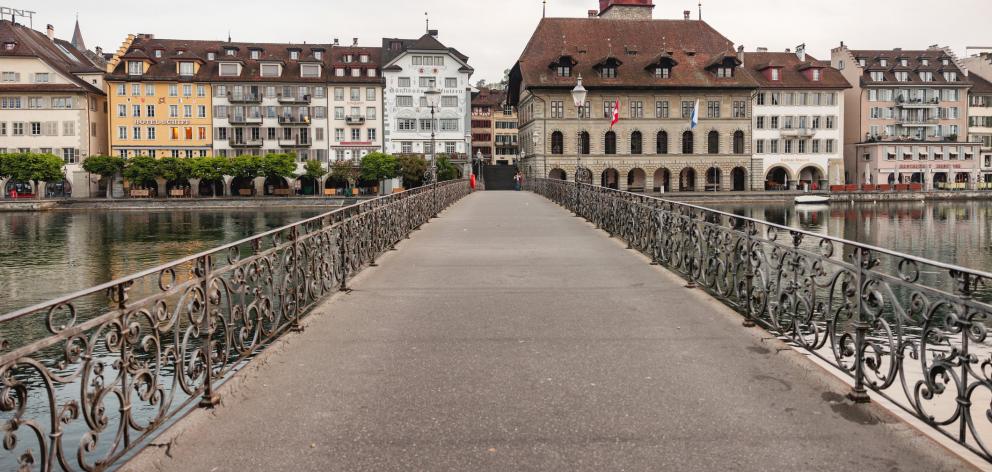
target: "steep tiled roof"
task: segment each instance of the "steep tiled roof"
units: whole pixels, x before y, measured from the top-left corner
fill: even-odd
[[[571,87],[575,85],[577,75],[582,74],[586,88],[755,88],[757,84],[746,70],[738,69],[732,78],[719,78],[708,68],[718,63],[734,62],[733,43],[702,20],[615,20],[600,18],[544,18],[540,22],[511,73],[511,100],[516,95],[521,84],[525,87]],[[600,58],[614,56],[622,61],[617,78],[603,78],[596,67]],[[550,65],[563,56],[571,57],[575,61],[571,77],[559,77]],[[650,69],[663,58],[670,58],[678,64],[672,69],[670,78],[655,78]]]
[[[866,64],[862,78],[862,83],[870,85],[886,84],[890,85],[894,83],[901,84],[944,85],[950,84],[959,85],[971,85],[957,65],[955,61],[944,49],[938,48],[923,50],[850,50],[851,55],[857,59],[865,59]],[[894,71],[904,71],[909,72],[909,82],[898,82],[895,77]],[[919,75],[920,70],[933,72],[933,82],[922,82]],[[944,81],[943,72],[957,72],[959,81],[955,82]],[[884,72],[884,82],[876,82],[871,79],[871,72]],[[900,59],[906,59],[908,66],[901,66]],[[944,59],[948,59],[948,65],[941,64]],[[887,62],[885,66],[880,63],[883,59]],[[928,61],[928,65],[923,65],[923,59]]]
[[[754,72],[753,76],[761,88],[827,88],[831,89],[850,88],[851,86],[839,71],[807,54],[804,62],[793,52],[744,52],[744,67]],[[780,80],[774,81],[766,78],[763,71],[772,67],[780,68]],[[821,76],[819,81],[812,81],[802,72],[812,68],[821,68]]]
[[[472,95],[472,106],[483,106],[500,107],[505,103],[507,96],[506,91],[502,90],[486,88],[481,88],[478,93]]]
[[[992,82],[972,72],[968,77],[973,85],[970,91],[973,94],[992,94]]]
[[[131,44],[121,61],[107,79],[112,80],[181,80],[201,82],[242,82],[295,83],[360,82],[377,83],[381,81],[381,51],[377,48],[335,46],[328,44],[254,43],[173,39],[158,39],[148,35],[139,35]],[[127,74],[127,59],[148,59],[152,64],[142,76],[132,77]],[[203,63],[194,77],[179,77],[177,63],[191,60]],[[221,62],[236,62],[242,65],[241,76],[219,76],[219,70]],[[260,70],[263,63],[282,63],[283,69],[281,77],[261,77]],[[300,77],[301,64],[314,62],[322,64],[321,77]],[[356,60],[346,64],[340,59],[350,51],[355,51]],[[334,70],[338,66],[346,69],[346,77],[334,77]],[[357,59],[357,54],[369,54],[369,63],[360,63]],[[352,77],[351,71],[354,67],[360,70],[360,77]],[[368,77],[367,69],[376,69],[375,77]],[[299,53],[298,59],[292,59],[293,50]],[[318,60],[315,54],[319,50],[323,57]],[[258,59],[251,58],[254,50]],[[228,50],[234,52],[230,56]]]
[[[382,64],[387,64],[407,50],[438,51],[448,52],[462,61],[467,64],[469,58],[454,48],[447,47],[443,44],[434,36],[430,34],[426,34],[417,39],[383,38],[382,47],[383,55]],[[463,70],[472,71],[470,67]]]
[[[70,43],[60,39],[50,40],[47,35],[24,26],[7,20],[0,20],[0,43],[6,45],[11,43],[10,50],[5,46],[0,48],[0,57],[34,57],[40,59],[63,75],[73,81],[76,87],[75,92],[105,93],[74,74],[102,73],[84,53],[74,48]]]

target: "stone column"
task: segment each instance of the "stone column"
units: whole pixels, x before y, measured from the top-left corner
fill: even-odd
[[[253,181],[255,192],[255,196],[261,196],[265,195],[265,177],[256,177]]]
[[[200,198],[199,191],[199,185],[201,179],[197,178],[189,178],[188,181],[190,185],[190,196],[194,198]]]
[[[40,200],[44,198],[46,193],[47,182],[43,181],[37,181],[36,185],[35,196],[36,199]]]
[[[5,178],[0,178],[0,191],[4,191],[5,193],[2,195],[0,195],[0,199],[3,199],[8,197],[10,195],[6,194],[6,185],[9,179]]]
[[[155,197],[164,198],[168,198],[168,191],[167,187],[168,181],[163,178],[156,178],[155,180],[158,187],[158,193]]]
[[[222,177],[223,191],[222,195],[226,197],[228,196],[232,196],[231,185],[235,177],[226,175]]]

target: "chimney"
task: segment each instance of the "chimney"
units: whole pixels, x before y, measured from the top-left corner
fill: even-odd
[[[436,29],[431,29],[433,30],[429,30],[428,33],[429,35],[435,38],[437,38],[439,34],[439,31]]]
[[[357,47],[358,45],[358,38],[356,37],[354,38],[353,39],[353,46]]]
[[[744,49],[745,49],[743,45],[740,45],[737,50],[737,57],[743,67],[744,59]]]
[[[104,55],[103,54],[103,51],[101,46],[96,46],[95,49],[95,53],[100,56]]]
[[[845,47],[845,45],[844,41],[840,41],[840,47],[843,48]]]
[[[790,48],[786,48],[785,51],[786,53],[790,53],[791,51],[791,49]]]
[[[608,19],[631,20],[650,20],[653,16],[653,10],[655,6],[652,0],[599,0],[599,16]]]
[[[594,18],[598,17],[598,10],[592,9],[591,9],[587,11],[588,18]]]
[[[768,52],[768,48],[766,47],[759,47],[755,50],[757,50],[757,52]]]
[[[334,46],[338,46],[340,45],[338,37],[333,39],[333,44]]]
[[[47,36],[50,41],[54,41],[55,37],[54,32],[54,26],[48,23],[47,28]]]
[[[689,20],[690,18],[691,13],[690,10],[684,10],[683,14],[684,16],[684,20]]]
[[[798,58],[801,62],[805,62],[806,60],[805,47],[805,43],[801,44],[796,47],[796,54]]]

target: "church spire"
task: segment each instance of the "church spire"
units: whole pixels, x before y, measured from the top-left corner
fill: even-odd
[[[79,23],[78,18],[78,12],[77,14],[74,31],[71,41],[71,45],[80,51],[86,51],[87,49],[84,42]]]

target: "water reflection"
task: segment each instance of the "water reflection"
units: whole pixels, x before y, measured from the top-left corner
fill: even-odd
[[[89,287],[225,243],[233,241],[321,213],[320,209],[291,210],[127,211],[65,211],[30,213],[0,213],[0,302],[0,313],[4,313]]]

